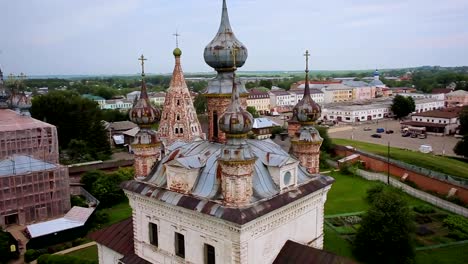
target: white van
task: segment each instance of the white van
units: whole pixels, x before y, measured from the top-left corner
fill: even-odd
[[[431,146],[429,145],[422,145],[419,147],[419,151],[423,153],[431,153],[433,150]]]

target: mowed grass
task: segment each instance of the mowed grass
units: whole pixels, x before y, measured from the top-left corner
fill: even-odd
[[[89,247],[74,251],[67,254],[65,255],[71,256],[78,257],[78,258],[87,260],[96,261],[97,264],[98,262],[98,254],[97,245],[94,245]]]
[[[331,215],[366,211],[370,205],[365,200],[367,190],[371,187],[380,183],[375,181],[369,181],[358,176],[344,175],[336,171],[329,174],[331,176],[336,179],[332,186],[332,187],[328,193],[327,200],[325,206],[325,215]],[[425,205],[431,205],[425,202],[408,195],[402,192],[401,195],[407,201],[410,206]]]
[[[109,215],[109,220],[103,227],[112,225],[113,224],[121,221],[128,218],[132,216],[132,211],[128,201],[126,201],[109,208],[102,209],[101,212],[106,213]]]
[[[408,163],[417,166],[459,177],[468,178],[468,162],[463,162],[463,161],[447,157],[433,155],[431,154],[426,154],[414,151],[391,147],[390,150],[390,157],[393,159]],[[358,149],[380,155],[386,157],[387,155],[387,146],[364,142],[345,139],[333,139],[333,143],[341,145],[350,145]]]
[[[365,199],[367,189],[378,183],[369,181],[357,176],[344,175],[338,172],[332,172],[329,175],[335,178],[335,182],[328,194],[325,206],[325,215],[339,214],[366,211],[369,206]],[[420,251],[416,251],[416,264],[457,264],[468,263],[468,244],[455,246],[443,248]],[[350,259],[354,259],[351,248],[351,244],[332,229],[325,224],[324,227],[324,249],[338,255],[346,257]],[[430,204],[410,196],[404,193],[400,193],[408,202],[409,206],[423,205],[421,204],[429,205]]]
[[[429,263],[432,264],[464,264],[468,263],[468,244],[460,245],[442,248],[420,251],[416,251],[416,263],[421,264]]]

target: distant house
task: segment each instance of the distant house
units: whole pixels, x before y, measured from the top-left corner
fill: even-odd
[[[93,95],[91,94],[83,94],[82,97],[92,100],[98,103],[99,106],[102,110],[105,104],[106,104],[106,100],[102,97]]]
[[[274,126],[275,127],[280,126],[280,125],[273,121],[267,118],[256,118],[255,117],[252,131],[257,139],[265,139],[269,138],[272,134],[272,130]]]
[[[447,135],[454,134],[459,125],[459,117],[462,107],[457,107],[455,108],[437,109],[412,115],[412,121],[403,122],[402,125],[417,127],[424,127],[428,133],[440,134]]]
[[[468,91],[461,90],[457,90],[446,94],[446,98],[447,106],[450,107],[459,106],[463,106],[468,105]]]
[[[107,130],[109,141],[111,144],[111,146],[123,146],[125,143],[125,137],[124,133],[129,131],[130,130],[139,127],[134,123],[129,121],[109,122],[103,121],[104,128]]]
[[[255,89],[251,89],[248,96],[247,101],[247,105],[250,106],[254,107],[260,114],[267,114],[270,112],[271,108],[270,96],[268,92]]]

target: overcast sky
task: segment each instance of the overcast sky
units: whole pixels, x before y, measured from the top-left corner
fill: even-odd
[[[309,49],[311,55],[311,69],[319,70],[391,68],[428,65],[455,66],[468,65],[468,0],[272,0],[227,0],[231,24],[236,35],[249,49],[249,57],[242,70],[248,71],[289,70],[302,70],[304,62],[303,55],[305,49]],[[182,60],[184,72],[206,72],[212,70],[203,61],[203,49],[217,32],[221,13],[222,0],[33,0],[0,0],[0,65],[6,74],[24,72],[29,75],[92,74],[133,74],[139,72],[138,57],[143,53],[148,59],[146,70],[153,73],[166,73],[172,71],[175,40],[172,34],[177,30],[181,33],[180,46],[183,52]]]

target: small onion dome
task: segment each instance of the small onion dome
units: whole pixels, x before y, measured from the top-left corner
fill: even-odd
[[[220,130],[227,134],[227,136],[232,135],[242,135],[247,133],[252,130],[253,122],[253,116],[249,112],[245,110],[239,104],[231,104],[220,118],[219,121],[219,126]]]
[[[374,77],[376,77],[380,75],[378,69],[376,69],[373,74]]]
[[[226,2],[225,0],[223,2],[222,16],[219,29],[213,40],[205,47],[204,56],[205,61],[209,66],[218,70],[231,70],[234,66],[238,67],[242,67],[245,63],[248,56],[247,48],[236,38],[230,25]],[[236,66],[234,63],[234,59],[232,54],[233,46],[237,49],[235,61]]]
[[[131,121],[141,126],[150,125],[159,121],[160,119],[161,114],[159,109],[154,108],[150,103],[148,99],[140,98],[134,106],[129,112],[129,116]]]
[[[177,47],[177,48],[174,49],[173,54],[175,57],[179,57],[183,54],[182,53],[181,49]]]
[[[304,123],[313,123],[319,119],[321,115],[321,108],[310,96],[304,96],[297,104],[294,108],[293,111],[293,115],[296,115],[299,122]]]

